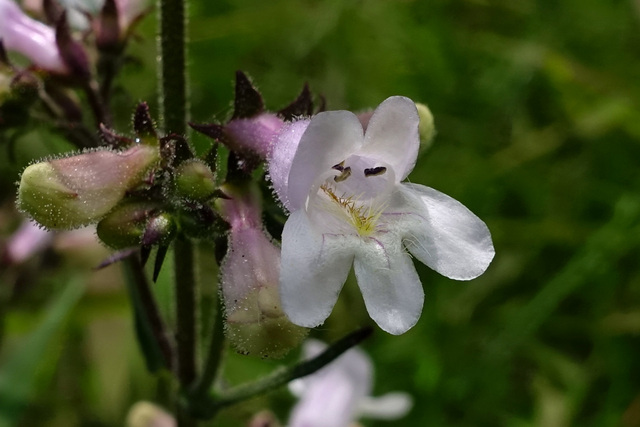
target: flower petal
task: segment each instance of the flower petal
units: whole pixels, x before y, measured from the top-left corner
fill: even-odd
[[[420,143],[419,130],[419,117],[415,104],[411,99],[400,96],[393,96],[382,102],[376,109],[368,124],[362,149],[360,154],[382,160],[391,165],[395,171],[397,182],[404,180],[414,167],[417,157]]]
[[[65,73],[67,69],[62,60],[56,42],[54,29],[31,18],[24,13],[14,1],[5,0],[0,2],[0,37],[6,49],[18,52],[30,59],[35,65],[54,72]]]
[[[392,234],[387,234],[388,238],[384,242],[378,239],[370,238],[362,242],[355,258],[354,269],[369,315],[382,329],[391,334],[398,335],[405,332],[416,324],[422,311],[424,299],[424,292],[421,284],[410,257],[403,249],[399,238]]]
[[[283,204],[285,208],[289,208],[287,195],[288,191],[288,180],[291,169],[293,159],[297,150],[302,137],[311,120],[299,120],[295,122],[285,124],[278,135],[271,151],[268,157],[269,177],[278,197]]]
[[[354,386],[350,378],[339,371],[332,371],[311,383],[298,403],[293,409],[288,423],[288,427],[348,427],[354,419],[359,400],[364,396],[360,394],[358,388]]]
[[[359,407],[359,413],[361,417],[389,420],[395,420],[403,417],[409,412],[413,405],[413,398],[408,393],[400,392],[393,392],[377,397],[367,397],[360,402]]]
[[[487,268],[493,259],[495,252],[489,230],[484,222],[458,201],[436,190],[425,186],[414,184],[402,184],[403,191],[419,197],[422,203],[423,212],[415,212],[421,220],[414,223],[407,234],[405,241],[408,250],[422,262],[439,273],[447,277],[458,280],[470,280],[482,274]]]
[[[303,207],[313,183],[324,173],[359,149],[363,142],[363,128],[356,116],[352,113],[347,111],[330,111],[320,113],[313,118],[301,139],[300,143],[293,159],[288,179],[288,201],[292,211]]]
[[[299,403],[294,407],[289,423],[289,427],[347,427],[354,420],[361,403],[371,391],[373,376],[373,365],[369,357],[361,350],[357,348],[352,348],[332,362],[313,374],[298,380],[304,382],[302,386],[297,382],[290,383],[290,389],[301,392]],[[303,350],[306,360],[316,356],[326,349],[327,345],[315,340],[307,340],[304,345]]]
[[[300,326],[313,327],[320,325],[330,314],[348,274],[352,263],[354,250],[349,239],[342,236],[334,236],[322,235],[313,228],[304,210],[297,210],[291,214],[285,224],[282,236],[282,251],[280,285],[280,293],[283,310],[292,322]]]

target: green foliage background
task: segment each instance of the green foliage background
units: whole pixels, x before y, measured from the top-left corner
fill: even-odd
[[[468,284],[447,279],[418,264],[427,297],[419,324],[403,336],[393,337],[379,330],[363,345],[377,365],[375,395],[402,389],[414,395],[415,407],[405,419],[393,423],[364,420],[362,425],[552,427],[575,426],[640,426],[640,84],[640,3],[630,0],[313,0],[199,0],[190,4],[189,68],[192,121],[223,120],[231,111],[233,71],[240,69],[252,75],[271,109],[283,107],[308,81],[314,93],[325,95],[329,109],[366,110],[392,95],[404,95],[431,106],[438,132],[433,146],[420,159],[409,180],[436,188],[458,199],[489,224],[497,254],[487,273]],[[113,271],[101,285],[88,288],[38,362],[20,426],[120,426],[129,406],[138,399],[164,399],[163,388],[145,371],[133,337],[129,307],[118,273]],[[0,367],[16,353],[69,278],[83,268],[70,259],[48,255],[20,274],[19,289],[1,310],[5,321],[0,351]],[[124,88],[116,100],[120,131],[129,131],[127,118],[138,100],[148,100],[155,112],[154,20],[151,16],[140,27],[141,38],[129,50],[142,61],[128,66],[118,82]],[[369,321],[354,283],[348,283],[330,320],[312,335],[330,341]],[[17,147],[17,165],[0,156],[1,184],[6,207],[12,203],[19,170],[32,158],[52,152],[53,136],[41,132]],[[269,406],[284,419],[293,400],[284,390],[226,411],[215,425],[242,425],[253,412]],[[229,352],[225,379],[231,383],[250,379],[283,363],[246,358]],[[170,312],[170,271],[166,268],[156,290]],[[203,283],[203,299],[215,292],[212,283]],[[1,224],[5,234],[17,225],[15,221]],[[10,405],[0,398],[0,413]],[[200,148],[208,142],[194,135]]]

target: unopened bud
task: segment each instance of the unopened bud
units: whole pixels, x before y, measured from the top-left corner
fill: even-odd
[[[51,229],[70,229],[96,222],[116,206],[128,191],[141,183],[144,176],[157,161],[159,156],[156,148],[139,145],[122,152],[118,152],[104,149],[30,165],[23,171],[19,189],[18,202],[20,209],[27,213],[40,224]]]
[[[263,231],[259,201],[256,188],[246,186],[236,187],[226,185],[222,190],[232,198],[217,201],[224,219],[232,226],[229,235],[229,248],[221,266],[222,289],[225,302],[228,338],[240,352],[267,357],[281,357],[301,342],[309,331],[291,323],[282,310],[279,295],[280,251]]]
[[[115,249],[121,249],[140,245],[149,217],[158,210],[159,206],[155,203],[144,201],[133,201],[118,206],[106,215],[97,225],[97,234],[101,241]]]
[[[142,401],[133,405],[129,411],[126,420],[127,427],[175,427],[177,424],[174,417],[159,406],[149,402]]]
[[[247,354],[258,355],[262,357],[281,357],[301,342],[307,334],[308,330],[291,323],[282,310],[279,295],[279,279],[280,251],[260,229],[249,228],[242,230],[232,230],[230,234],[230,245],[221,269],[223,294],[225,301],[227,323],[226,328],[228,338],[238,351]]]
[[[145,231],[142,237],[142,244],[146,246],[156,245],[167,246],[175,236],[177,229],[176,224],[172,216],[167,213],[163,212],[151,217],[146,224]]]
[[[420,122],[419,123],[420,147],[420,151],[425,151],[430,148],[431,145],[436,132],[433,115],[427,105],[419,103],[415,103],[417,108]]]
[[[175,172],[175,185],[178,196],[194,200],[205,200],[212,196],[215,190],[215,178],[209,167],[202,161],[195,159],[182,162]]]
[[[284,123],[282,119],[275,114],[267,113],[262,113],[253,117],[234,119],[229,122],[224,128],[227,141],[223,141],[234,151],[257,154],[261,158],[266,158],[271,151],[274,142]]]
[[[281,427],[280,423],[276,417],[270,410],[264,410],[254,415],[250,422],[249,421],[248,427]]]

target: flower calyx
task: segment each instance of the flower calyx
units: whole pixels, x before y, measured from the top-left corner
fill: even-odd
[[[245,73],[237,70],[236,77],[234,111],[230,120],[225,124],[203,124],[189,123],[193,129],[223,144],[232,150],[247,158],[256,157],[261,160],[265,160],[271,151],[276,138],[287,120],[291,120],[297,117],[311,114],[313,110],[313,103],[309,88],[306,84],[298,97],[292,103],[275,113],[265,111],[264,102],[262,96]]]

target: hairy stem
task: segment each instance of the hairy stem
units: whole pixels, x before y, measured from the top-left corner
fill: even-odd
[[[224,348],[224,338],[223,309],[221,299],[218,295],[217,302],[217,306],[215,316],[215,321],[212,332],[211,340],[209,344],[209,348],[202,375],[196,384],[192,392],[193,396],[198,399],[207,394],[215,380],[221,364]]]
[[[159,0],[160,26],[160,44],[159,67],[161,85],[160,102],[165,134],[176,133],[184,136],[187,128],[187,101],[186,54],[186,43],[185,0]]]
[[[187,104],[186,39],[185,0],[158,0],[159,36],[159,70],[160,88],[159,101],[161,112],[161,121],[165,134],[175,133],[185,135],[187,127]],[[176,310],[177,374],[181,392],[186,392],[196,379],[196,305],[195,301],[196,285],[194,270],[194,253],[192,243],[182,236],[177,236],[174,245]],[[196,422],[178,407],[177,422],[179,427],[195,426]]]
[[[186,392],[193,384],[196,378],[196,285],[194,270],[194,251],[191,242],[180,236],[175,240],[174,247],[176,308],[177,375],[180,386],[182,392]],[[179,407],[178,416],[178,427],[195,425],[195,421],[191,420]]]

